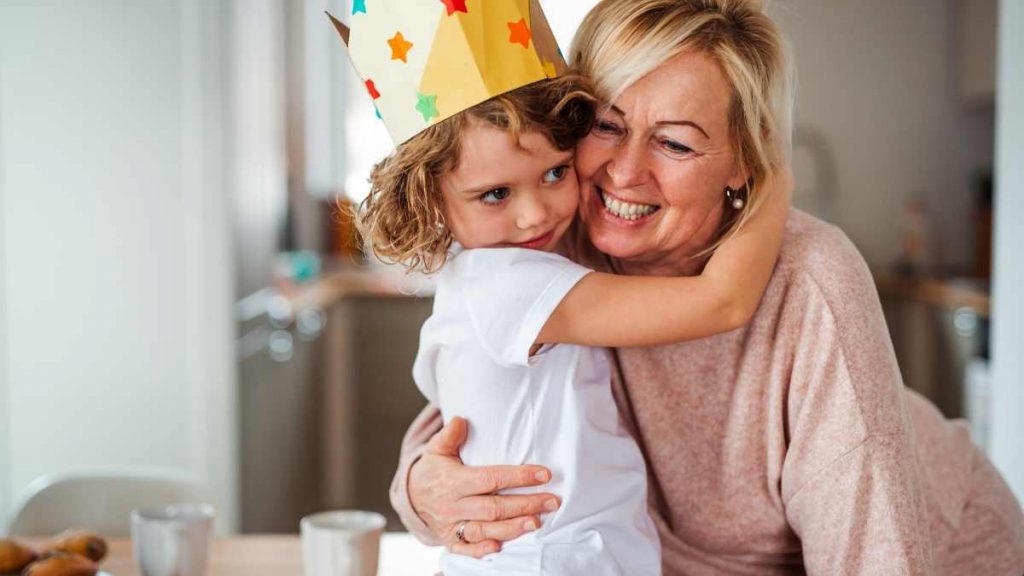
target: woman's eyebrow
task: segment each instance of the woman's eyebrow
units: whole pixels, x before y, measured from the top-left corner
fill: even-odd
[[[710,139],[710,137],[706,131],[698,124],[694,122],[687,120],[683,120],[673,121],[668,120],[664,121],[659,121],[655,124],[659,126],[668,125],[689,126],[696,129],[702,133],[706,139]]]
[[[706,139],[711,139],[707,132],[698,124],[695,122],[687,120],[667,120],[663,121],[659,121],[655,123],[656,126],[669,125],[688,126],[694,128],[702,133]],[[626,117],[625,113],[615,105],[611,105],[610,109],[625,119]]]

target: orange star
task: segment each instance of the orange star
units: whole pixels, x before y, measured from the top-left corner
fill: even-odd
[[[407,53],[413,46],[413,44],[405,40],[401,32],[397,32],[393,38],[387,41],[392,51],[391,60],[401,60],[407,64]]]
[[[509,22],[508,26],[510,30],[510,34],[509,43],[519,43],[525,48],[529,48],[529,44],[531,39],[531,33],[524,19],[521,19],[517,22]]]

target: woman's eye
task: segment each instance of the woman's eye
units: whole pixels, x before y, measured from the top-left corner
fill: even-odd
[[[661,140],[661,144],[665,149],[674,154],[686,154],[692,152],[693,150],[683,144],[670,140]]]
[[[597,120],[593,130],[599,134],[610,135],[617,135],[621,133],[620,127],[615,123],[605,120]]]
[[[553,168],[546,172],[543,179],[545,183],[555,183],[564,179],[569,168],[569,165],[564,165]]]
[[[487,204],[498,204],[507,198],[510,194],[510,189],[503,187],[492,190],[485,193],[479,197],[479,200]]]

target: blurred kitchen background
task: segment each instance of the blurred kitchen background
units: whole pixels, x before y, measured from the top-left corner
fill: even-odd
[[[0,534],[32,482],[46,474],[126,468],[188,475],[200,483],[218,510],[221,532],[295,532],[304,513],[337,507],[379,510],[398,528],[386,496],[403,431],[424,403],[409,377],[419,326],[430,313],[430,281],[365,261],[336,207],[365,197],[368,168],[390,148],[323,10],[349,15],[350,4],[337,0],[0,0]],[[1018,0],[776,0],[768,5],[792,40],[799,76],[794,152],[798,206],[840,226],[860,249],[875,275],[904,378],[952,417],[968,417],[974,433],[1024,501],[1024,255],[1024,35],[1024,4]],[[563,48],[594,0],[542,0]]]

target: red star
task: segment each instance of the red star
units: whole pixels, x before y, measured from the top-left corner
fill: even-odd
[[[519,43],[525,48],[529,48],[529,44],[531,39],[531,33],[524,19],[521,19],[517,22],[509,22],[508,26],[510,30],[510,34],[509,43]]]
[[[374,85],[374,81],[372,79],[366,81],[365,84],[368,92],[372,99],[377,100],[381,95]]]
[[[468,13],[466,6],[466,0],[441,0],[445,5],[447,9],[447,14],[450,16],[457,12]]]

